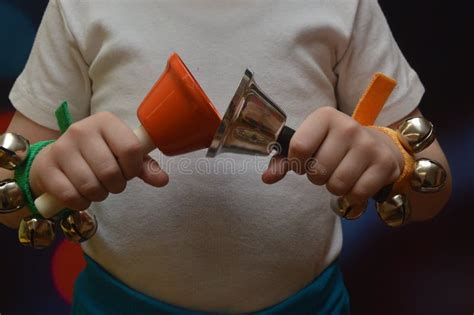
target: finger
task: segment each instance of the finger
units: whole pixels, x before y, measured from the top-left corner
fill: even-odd
[[[68,208],[75,210],[84,210],[89,207],[91,202],[85,198],[78,192],[73,184],[69,180],[63,172],[57,167],[51,167],[44,171],[49,176],[46,178],[40,178],[38,179],[42,188],[46,192],[53,196]]]
[[[324,119],[324,115],[318,115],[319,111],[317,110],[308,116],[296,131],[290,142],[288,158],[291,161],[290,166],[291,170],[299,174],[304,174],[307,161],[313,156],[323,142],[327,135],[329,127],[329,120]]]
[[[327,190],[336,196],[342,196],[348,194],[359,179],[369,166],[369,159],[367,159],[366,153],[356,148],[348,152],[328,179],[326,186]]]
[[[168,184],[169,180],[168,174],[159,166],[158,162],[153,159],[147,154],[143,159],[143,166],[141,174],[139,174],[139,178],[141,178],[146,183],[155,187],[162,187]]]
[[[308,178],[314,185],[322,185],[326,184],[330,177],[344,158],[350,148],[345,140],[341,139],[337,133],[333,132],[326,138],[314,156],[313,162],[308,164],[307,173]]]
[[[108,196],[108,192],[100,182],[88,164],[80,154],[76,153],[64,156],[58,163],[61,170],[66,176],[80,194],[85,198],[91,201],[102,201]]]
[[[80,143],[80,151],[85,160],[96,177],[107,191],[116,194],[122,192],[126,186],[126,179],[122,172],[122,170],[116,158],[109,148],[107,143],[100,137],[92,137]]]
[[[392,171],[379,165],[373,165],[367,169],[357,181],[351,190],[347,195],[348,200],[355,204],[362,203],[369,199],[373,196],[382,188],[390,183],[390,174]]]
[[[128,180],[138,176],[142,172],[143,160],[143,152],[140,141],[129,127],[114,115],[110,114],[110,119],[115,121],[114,128],[105,128],[101,129],[102,136],[113,154],[116,157],[124,178]]]
[[[273,184],[283,179],[289,170],[289,164],[288,159],[282,156],[274,156],[271,160],[267,169],[262,175],[262,181],[267,184]]]

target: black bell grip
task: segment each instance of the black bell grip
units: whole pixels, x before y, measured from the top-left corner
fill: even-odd
[[[278,149],[278,153],[283,156],[286,157],[288,156],[289,147],[291,139],[293,136],[295,132],[295,130],[289,127],[285,126],[284,126],[277,139]]]
[[[278,149],[279,154],[285,157],[289,156],[288,155],[289,147],[291,139],[296,131],[290,127],[284,126],[277,139]],[[384,187],[372,197],[375,201],[381,203],[387,200],[393,188],[393,183]]]

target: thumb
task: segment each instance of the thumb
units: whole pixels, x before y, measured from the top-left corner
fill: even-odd
[[[272,158],[267,169],[262,176],[262,181],[267,184],[273,184],[279,181],[284,178],[286,174],[289,170],[289,164],[288,159],[280,155],[272,157]]]
[[[141,174],[138,177],[148,184],[155,187],[163,187],[169,182],[169,178],[167,173],[159,166],[158,162],[153,159],[148,155],[146,155],[143,160],[143,166]]]

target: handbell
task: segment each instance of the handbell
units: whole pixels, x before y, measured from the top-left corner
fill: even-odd
[[[443,188],[446,183],[447,178],[447,174],[444,168],[437,162],[426,158],[422,158],[415,162],[415,168],[410,181],[411,187],[416,191],[426,193],[438,192]]]
[[[18,184],[12,179],[8,179],[6,180],[0,181],[0,214],[13,212],[22,208],[25,206],[24,196],[22,191]]]
[[[187,153],[202,149],[208,148],[221,121],[219,113],[179,56],[174,52],[170,57],[162,74],[145,97],[137,110],[137,115],[141,125],[133,130],[141,144],[143,154],[145,155],[157,148],[164,154],[168,156],[173,156]],[[63,203],[48,193],[44,193],[35,200],[35,205],[43,217],[49,218],[54,216],[66,207]]]
[[[247,69],[215,134],[207,153],[207,157],[214,157],[219,154],[227,152],[244,154],[259,155],[268,155],[275,149],[282,155],[287,156],[288,152],[289,143],[295,131],[290,128],[285,126],[287,116],[258,86],[253,77],[253,73]]]
[[[49,246],[54,242],[55,238],[55,224],[52,220],[29,217],[22,220],[18,232],[19,242],[23,245],[32,247],[36,249],[41,249],[45,248]]]
[[[29,148],[29,141],[20,135],[13,133],[5,133],[0,136],[0,167],[10,170],[13,170],[19,166],[25,159],[28,154]]]
[[[368,203],[367,201],[362,204],[353,205],[344,197],[333,197],[330,204],[333,211],[339,216],[348,220],[355,220],[361,217],[365,212],[367,208]]]
[[[97,230],[97,222],[95,216],[89,213],[86,209],[82,211],[73,211],[67,216],[60,221],[60,227],[64,234],[67,239],[73,242],[79,243],[88,240],[94,236]]]
[[[376,205],[377,212],[379,216],[385,224],[391,227],[399,227],[403,225],[408,219],[410,215],[411,211],[411,207],[408,200],[404,194],[398,194],[381,203],[377,202]]]
[[[399,126],[397,134],[398,134],[398,138],[406,150],[412,153],[416,153],[420,152],[429,146],[435,139],[434,127],[432,123],[426,119],[422,117],[417,117],[408,119]]]

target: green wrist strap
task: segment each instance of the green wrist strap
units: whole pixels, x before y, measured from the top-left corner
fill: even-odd
[[[17,183],[21,189],[25,198],[25,202],[33,216],[43,218],[34,204],[34,199],[29,182],[29,175],[32,164],[38,153],[45,147],[56,140],[39,141],[31,145],[30,146],[28,154],[24,162],[15,170],[14,177]],[[56,117],[59,128],[62,135],[67,130],[72,123],[72,117],[69,111],[67,102],[63,102],[55,112]]]
[[[33,216],[38,217],[42,217],[34,203],[34,199],[29,183],[29,176],[31,167],[34,160],[37,154],[45,147],[50,144],[54,142],[54,140],[48,140],[35,143],[30,146],[28,155],[24,162],[18,167],[15,171],[14,177],[18,185],[22,190],[25,201],[25,203],[28,207],[30,211]]]
[[[72,125],[73,121],[73,120],[68,108],[68,104],[65,100],[59,107],[55,112],[55,114],[57,121],[58,126],[62,134]]]

